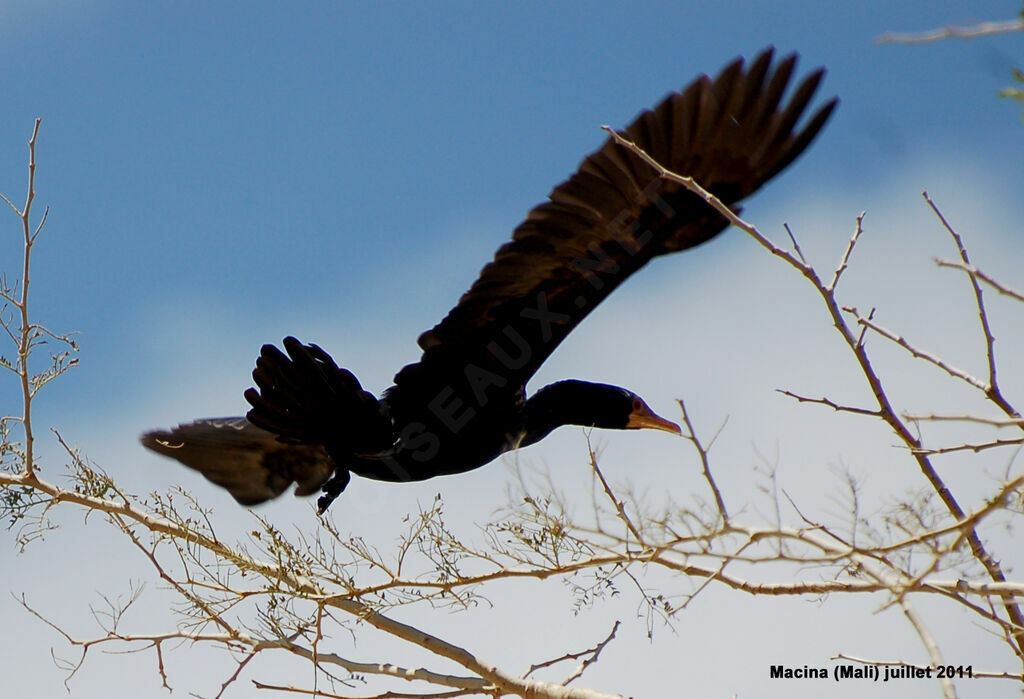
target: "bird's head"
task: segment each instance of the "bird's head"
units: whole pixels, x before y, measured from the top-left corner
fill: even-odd
[[[624,392],[629,403],[625,429],[657,429],[678,434],[682,434],[679,425],[654,413],[644,400],[635,394],[625,389],[619,389]]]
[[[644,400],[631,391],[617,386],[573,380],[566,380],[545,387],[537,392],[527,403],[527,411],[532,429],[528,430],[533,436],[531,442],[541,438],[557,426],[568,424],[609,429],[657,429],[678,434],[682,433],[678,425],[654,413]]]

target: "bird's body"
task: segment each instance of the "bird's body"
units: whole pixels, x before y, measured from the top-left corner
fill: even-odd
[[[203,420],[143,435],[142,444],[198,470],[247,505],[274,498],[295,481],[297,495],[323,489],[321,512],[345,488],[351,474],[387,481],[412,481],[476,469],[508,450],[535,443],[562,424],[628,429],[646,427],[678,432],[679,427],[655,415],[639,397],[623,388],[572,380],[545,386],[527,400],[524,386],[555,348],[609,293],[652,258],[698,245],[723,231],[728,221],[693,193],[665,179],[633,153],[611,141],[585,159],[575,175],[552,191],[549,201],[535,208],[446,318],[419,338],[422,358],[397,373],[394,385],[377,400],[320,348],[286,337],[283,351],[265,344],[253,375],[257,387],[244,394],[253,407],[246,418]],[[703,77],[639,117],[624,134],[669,170],[690,176],[732,207],[799,156],[826,122],[836,102],[826,103],[800,131],[795,129],[823,74],[820,69],[802,82],[784,106],[781,99],[793,70],[795,57],[784,59],[772,72],[770,50],[757,58],[744,73],[742,60],[729,65],[715,81]]]

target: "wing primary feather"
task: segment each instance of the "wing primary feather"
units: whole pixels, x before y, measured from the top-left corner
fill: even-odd
[[[772,161],[778,154],[779,149],[784,148],[787,140],[791,139],[793,129],[819,85],[825,72],[819,69],[813,73],[800,84],[792,96],[786,109],[773,120],[773,125],[770,137],[766,139],[761,149],[752,156],[755,161],[764,160]]]
[[[744,81],[743,90],[743,99],[741,104],[740,113],[745,120],[752,108],[757,104],[759,95],[763,89],[765,79],[774,53],[774,49],[769,49],[762,52],[751,64]]]
[[[759,106],[756,116],[752,120],[752,131],[756,133],[765,128],[769,121],[775,117],[777,108],[788,85],[796,64],[797,59],[796,55],[790,55],[783,59],[781,63],[777,66],[768,83],[758,100]]]

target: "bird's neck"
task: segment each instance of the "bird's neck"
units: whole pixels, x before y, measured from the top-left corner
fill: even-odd
[[[556,428],[564,425],[601,426],[600,397],[602,392],[613,387],[576,380],[566,380],[546,386],[538,391],[525,403],[525,434],[518,446],[524,447],[540,441]]]

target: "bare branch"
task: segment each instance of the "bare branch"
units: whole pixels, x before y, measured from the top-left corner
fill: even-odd
[[[704,448],[696,434],[683,400],[679,399],[678,402],[687,431],[683,436],[689,440],[697,451],[702,465],[703,474],[711,489],[723,524],[728,525],[729,517],[723,498],[711,472],[708,454],[710,447]],[[711,441],[712,445],[722,428],[721,427]]]
[[[976,302],[980,322],[986,345],[986,353],[989,371],[987,397],[996,404],[1009,416],[1019,418],[1020,414],[1006,399],[1000,389],[997,377],[997,367],[994,348],[995,338],[991,330],[987,312],[984,302],[983,292],[976,275],[969,275]],[[956,244],[963,264],[967,266],[971,265],[968,252],[961,236],[951,225],[925,190],[922,195],[926,201]]]
[[[849,260],[863,230],[863,222],[866,212],[863,211],[857,216],[855,229],[841,258],[826,289],[830,293],[834,292],[843,273],[848,267]],[[795,239],[792,234],[787,224],[786,228],[794,242],[794,246],[796,247]]]
[[[605,647],[613,640],[620,625],[620,621],[616,621],[610,633],[606,638],[590,649],[573,653],[567,653],[557,658],[534,664],[520,677],[525,679],[538,670],[571,660],[583,659],[573,672],[560,684],[567,685],[580,677],[590,665],[594,664]]]
[[[921,448],[915,451],[922,454],[943,454],[962,451],[971,451],[975,453],[990,449],[1011,446],[1019,446],[1024,444],[1024,437],[1012,439],[999,439],[988,442],[974,444],[970,443],[965,443],[952,446],[931,448]]]
[[[939,266],[963,270],[971,276],[980,280],[987,284],[1001,294],[1008,296],[1018,301],[1024,302],[1024,292],[1019,291],[1009,287],[1001,283],[975,266],[961,262],[949,261],[938,258],[934,258],[934,262]]]
[[[321,689],[306,689],[293,686],[276,685],[253,681],[253,685],[258,689],[274,690],[317,697],[324,697],[330,699],[443,699],[480,694],[481,690],[476,689],[456,690],[448,692],[411,693],[397,692],[386,692],[369,696],[355,697],[327,692]]]
[[[819,398],[807,397],[785,389],[776,389],[776,391],[782,394],[795,399],[799,402],[805,402],[823,405],[831,408],[837,412],[845,412],[870,416],[873,417],[881,417],[880,411],[873,409],[861,408],[839,404],[826,397]]]
[[[989,425],[996,427],[1014,427],[1024,425],[1024,418],[991,418],[979,416],[967,415],[940,415],[936,414],[922,415],[917,415],[904,412],[903,416],[907,421],[918,422],[930,421],[937,422],[965,422]]]
[[[590,456],[590,464],[593,471],[598,478],[606,495],[615,508],[619,518],[625,525],[627,529],[633,536],[636,542],[642,549],[647,549],[643,537],[638,529],[626,512],[623,501],[617,497],[605,478],[598,464],[596,454],[590,446],[588,436],[588,449]]]
[[[875,44],[902,43],[925,43],[950,38],[969,39],[1011,32],[1024,31],[1024,19],[1016,19],[1012,20],[984,22],[974,25],[959,27],[947,27],[919,33],[886,33],[876,39]]]
[[[793,233],[788,223],[784,223],[783,227],[787,234],[793,246],[795,252],[800,261],[806,265],[810,264],[809,263],[802,251],[800,247],[797,239]]]
[[[30,264],[32,247],[42,225],[45,220],[45,216],[34,233],[31,224],[31,210],[35,195],[35,175],[36,169],[35,150],[36,142],[42,120],[37,118],[29,142],[29,172],[25,206],[20,211],[8,199],[7,202],[21,220],[23,233],[23,255],[20,299],[16,300],[14,304],[20,316],[20,325],[15,342],[17,350],[17,372],[21,381],[23,414],[21,420],[25,436],[24,446],[25,452],[24,468],[27,473],[32,473],[35,467],[34,450],[34,439],[31,416],[33,391],[28,362],[31,347],[33,343],[35,330],[30,322],[28,308],[30,280]]]
[[[904,614],[917,633],[928,654],[932,667],[939,667],[945,665],[941,652],[936,643],[923,618],[909,601],[906,595],[900,597],[899,602]],[[945,699],[956,699],[956,694],[950,677],[942,676],[939,680]]]
[[[959,379],[983,392],[988,392],[989,385],[965,371],[951,365],[933,353],[919,348],[913,344],[901,335],[884,327],[861,314],[856,307],[845,306],[842,310],[852,315],[857,323],[901,347],[915,358],[924,360],[941,369],[952,377]]]

